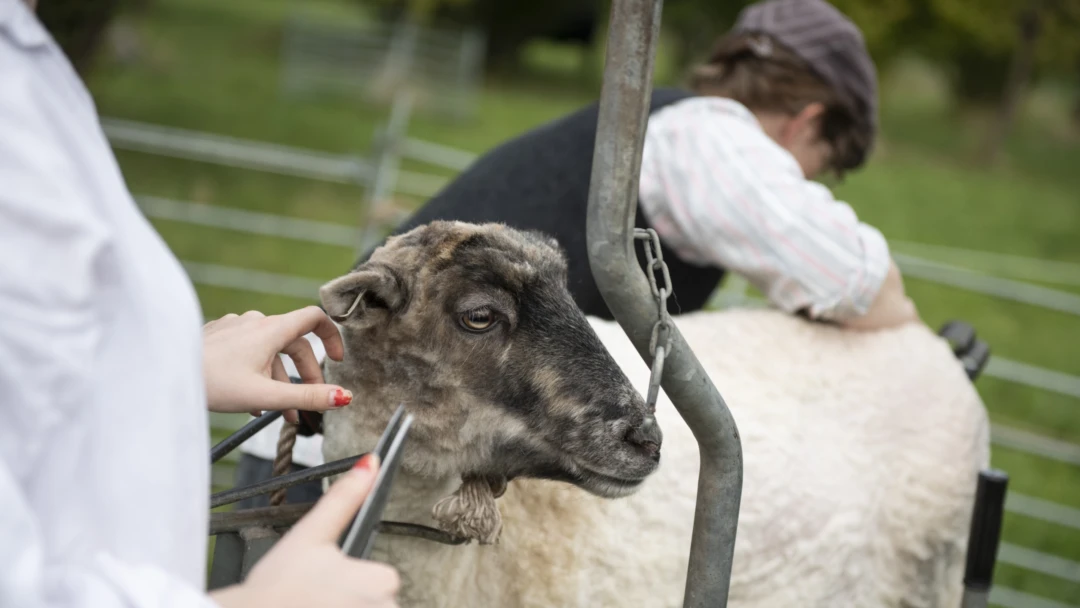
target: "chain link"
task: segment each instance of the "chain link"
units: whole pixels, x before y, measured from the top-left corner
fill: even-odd
[[[645,242],[644,247],[646,259],[646,273],[652,294],[657,306],[658,318],[652,329],[650,338],[649,351],[652,358],[650,378],[647,397],[647,404],[651,411],[655,410],[666,355],[670,352],[672,322],[668,312],[667,301],[672,293],[671,281],[668,267],[664,261],[659,239],[655,230],[651,229],[635,229],[634,238]],[[658,282],[657,270],[659,270],[662,283]]]

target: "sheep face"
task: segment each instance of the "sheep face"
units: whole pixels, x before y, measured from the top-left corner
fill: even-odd
[[[630,495],[658,465],[662,436],[653,416],[575,304],[567,288],[567,262],[554,239],[496,224],[475,225],[457,222],[433,222],[390,240],[354,271],[327,284],[320,291],[325,310],[340,324],[347,351],[343,362],[327,361],[327,375],[357,393],[353,406],[327,415],[327,426],[345,426],[371,444],[400,403],[416,417],[403,466],[417,474],[438,477],[457,475],[490,480],[494,489],[515,476],[563,480],[604,497]]]

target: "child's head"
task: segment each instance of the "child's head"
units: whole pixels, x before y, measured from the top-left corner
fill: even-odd
[[[872,146],[876,131],[876,73],[858,28],[842,14],[824,0],[766,0],[743,9],[733,29],[719,41],[708,60],[693,70],[690,85],[697,93],[731,98],[745,105],[758,117],[768,134],[796,157],[809,179],[826,170],[841,174],[863,164]]]

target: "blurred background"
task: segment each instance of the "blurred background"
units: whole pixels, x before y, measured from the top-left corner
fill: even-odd
[[[374,242],[480,153],[513,136],[599,98],[609,0],[303,0],[41,0],[39,14],[87,81],[131,190],[196,283],[207,319],[255,308],[271,315],[313,303],[320,283],[348,271],[359,250]],[[993,464],[1011,474],[1008,510],[996,578],[995,605],[1045,608],[1080,605],[1080,0],[834,0],[863,30],[881,76],[882,136],[868,167],[833,185],[837,194],[889,238],[923,318],[934,328],[955,317],[971,322],[993,350],[991,365],[977,384],[993,420]],[[686,70],[733,21],[743,1],[667,0],[663,14],[664,39],[657,58],[656,85],[679,85]],[[753,303],[756,294],[734,279],[717,292],[715,307]],[[213,419],[215,440],[245,420],[221,415]],[[215,467],[215,489],[233,485],[229,460]]]

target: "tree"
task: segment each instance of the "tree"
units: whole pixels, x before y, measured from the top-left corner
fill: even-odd
[[[84,0],[49,0],[38,3],[37,11],[38,17],[54,38],[77,70],[84,74],[90,69],[104,39],[109,25],[124,4],[124,0],[96,0],[92,2]]]
[[[1080,51],[1080,4],[1074,0],[1048,0],[1035,6],[1026,0],[914,0],[912,17],[904,22],[897,32],[908,45],[950,69],[954,91],[963,103],[992,104],[1000,100],[1017,54],[1027,45],[1031,46],[1030,74],[1067,73],[1073,70]],[[1030,38],[1020,33],[1017,21],[1022,18],[1030,20],[1034,17],[1041,25],[1038,36]]]
[[[551,39],[591,46],[604,14],[602,0],[545,0],[541,2],[518,2],[507,0],[373,0],[379,7],[383,17],[392,20],[406,18],[422,23],[442,25],[473,26],[483,28],[487,36],[487,58],[489,67],[508,67],[515,63],[522,48],[530,41],[537,38]]]
[[[995,121],[991,124],[987,141],[983,149],[983,161],[989,164],[995,163],[999,157],[1006,138],[1012,125],[1021,96],[1025,93],[1030,79],[1037,48],[1037,44],[1042,28],[1042,21],[1045,3],[1041,0],[1030,0],[1027,7],[1018,15],[1017,24],[1019,44],[1015,51],[999,105]]]

